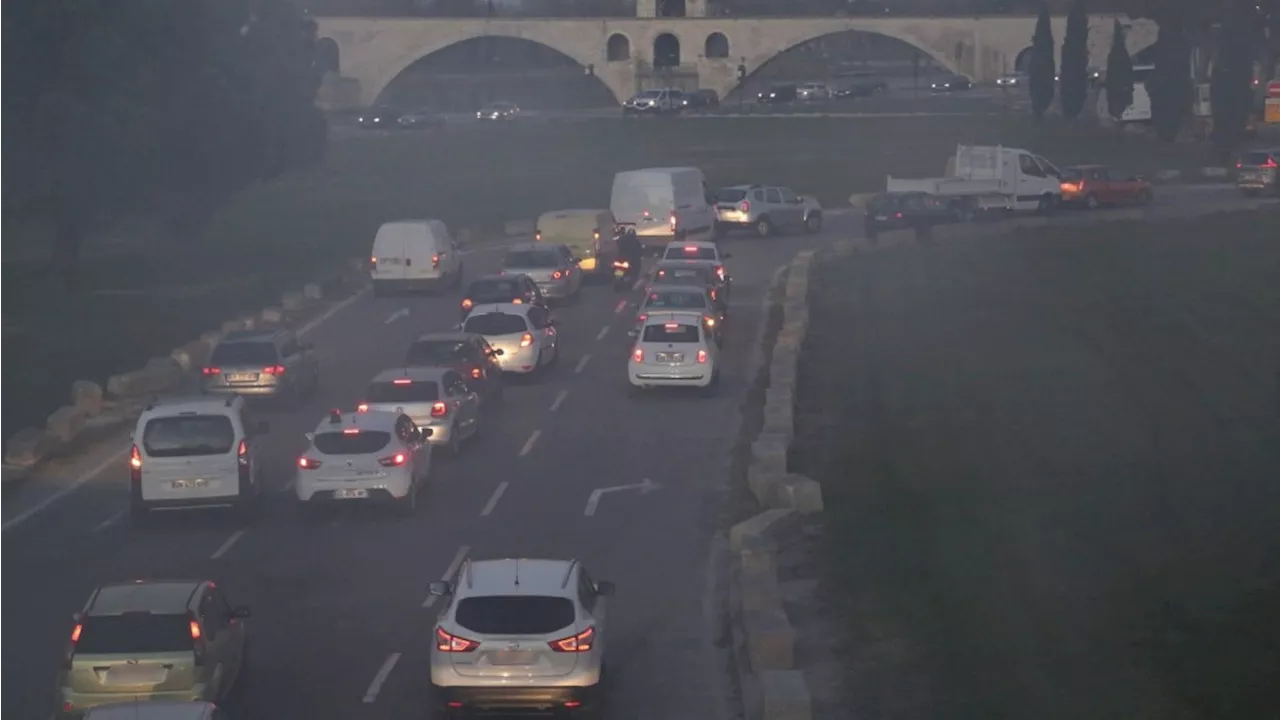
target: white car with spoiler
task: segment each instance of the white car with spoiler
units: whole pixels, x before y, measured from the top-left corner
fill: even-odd
[[[660,387],[695,387],[710,395],[714,394],[719,378],[719,349],[704,321],[703,312],[660,312],[649,314],[641,327],[628,364],[629,391],[633,394],[639,390]]]
[[[418,491],[427,479],[431,465],[431,448],[427,441],[433,431],[429,428],[419,429],[407,414],[390,412],[372,411],[344,414],[334,409],[307,437],[310,445],[297,460],[297,472],[294,487],[299,506],[304,508],[321,502],[368,501],[387,501],[406,514],[411,514],[416,508]]]

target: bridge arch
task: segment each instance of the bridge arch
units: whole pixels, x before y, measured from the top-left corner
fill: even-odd
[[[708,34],[704,42],[704,57],[712,59],[721,59],[730,57],[730,45],[727,36],[719,31]]]
[[[316,68],[323,74],[341,74],[340,50],[338,43],[331,37],[322,37],[316,40],[315,49],[315,60]]]
[[[679,38],[672,32],[663,32],[655,37],[653,42],[652,65],[656,68],[678,67],[681,63],[681,44]]]
[[[630,39],[624,33],[614,33],[608,37],[606,45],[606,61],[611,62],[627,61],[631,59],[632,52]]]

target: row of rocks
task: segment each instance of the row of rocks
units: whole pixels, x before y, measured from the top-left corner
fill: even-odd
[[[43,460],[72,454],[79,444],[93,443],[104,433],[132,423],[148,398],[183,389],[205,363],[216,345],[226,333],[239,330],[283,327],[315,308],[327,298],[338,296],[358,279],[359,265],[353,262],[348,269],[304,286],[301,290],[283,293],[279,303],[253,314],[225,322],[219,329],[202,333],[198,338],[173,349],[168,356],[150,358],[142,368],[109,376],[105,387],[91,380],[78,380],[72,384],[69,403],[50,413],[44,427],[26,427],[7,440],[4,462],[6,481],[25,478]]]
[[[784,607],[778,572],[779,548],[800,533],[800,517],[823,512],[822,490],[816,481],[788,471],[787,454],[794,435],[794,397],[799,355],[809,321],[807,298],[814,251],[804,251],[774,276],[775,287],[766,295],[760,342],[754,358],[753,389],[764,394],[762,427],[750,446],[746,477],[752,496],[764,511],[731,527],[728,540],[732,558],[729,570],[729,613],[734,634],[734,650],[745,714],[748,720],[804,720],[813,716],[812,700],[803,670],[796,665],[796,632]],[[769,337],[768,319],[780,310],[782,320],[775,337]],[[749,422],[742,422],[739,433],[751,433]]]

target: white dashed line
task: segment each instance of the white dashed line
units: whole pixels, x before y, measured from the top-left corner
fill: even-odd
[[[291,491],[294,487],[297,478],[291,478],[290,480],[277,490],[277,492],[282,493],[286,493]]]
[[[327,321],[340,311],[349,306],[363,297],[369,292],[371,286],[365,286],[351,296],[337,303],[328,310],[310,322],[305,325],[297,331],[297,336],[305,336]]]
[[[375,702],[379,693],[389,676],[401,657],[400,653],[391,653],[384,662],[373,679],[363,699],[364,704],[371,704]]]
[[[642,276],[642,278],[638,279],[634,285],[632,289],[633,291],[641,289],[645,284],[645,280]]]
[[[580,359],[577,365],[574,370],[575,374],[580,374],[586,366],[591,358],[591,354],[584,354]]]
[[[112,515],[102,522],[95,526],[94,532],[100,532],[116,524],[123,518],[127,511],[125,510],[121,510]]]
[[[568,396],[569,390],[565,389],[560,391],[553,402],[550,406],[549,411],[553,412],[557,411],[560,406]]]
[[[540,430],[535,430],[528,439],[518,454],[521,457],[526,456],[532,449],[540,436],[541,432]]]
[[[597,341],[601,340],[608,334],[609,330],[609,326],[603,326],[596,338]]]
[[[628,302],[624,299],[620,300],[615,308],[615,314],[620,313],[624,310]]]
[[[441,577],[441,581],[449,581],[457,572],[461,564],[468,554],[470,550],[469,546],[464,545],[459,548],[451,562]],[[434,605],[437,600],[437,596],[433,595],[429,595],[425,601],[420,605],[424,608],[429,608]]]
[[[210,557],[211,560],[217,560],[227,553],[241,538],[247,530],[242,528],[231,535]]]
[[[489,516],[493,511],[509,485],[508,481],[503,481],[498,486],[482,510],[480,514],[483,517]]]

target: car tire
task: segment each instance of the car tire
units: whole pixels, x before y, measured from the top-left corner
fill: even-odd
[[[417,498],[420,486],[419,482],[415,480],[411,485],[409,492],[404,498],[395,501],[397,514],[407,518],[415,515],[417,510]]]
[[[756,222],[754,228],[757,236],[762,238],[771,236],[774,231],[774,227],[768,217],[761,217]]]
[[[804,229],[806,233],[813,234],[819,233],[821,231],[823,224],[823,217],[821,213],[811,213],[806,217]]]
[[[1041,197],[1036,210],[1037,214],[1044,216],[1049,216],[1054,214],[1057,204],[1057,196],[1050,194],[1046,194]]]
[[[1098,209],[1100,204],[1097,196],[1093,194],[1090,194],[1085,197],[1084,203],[1087,209],[1092,210]]]

